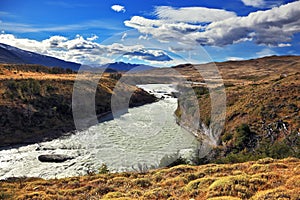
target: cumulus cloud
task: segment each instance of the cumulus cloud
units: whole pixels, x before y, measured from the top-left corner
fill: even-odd
[[[300,32],[300,1],[290,3],[282,6],[273,8],[269,10],[263,11],[259,11],[251,13],[245,17],[239,17],[228,19],[221,21],[209,24],[205,33],[199,35],[205,35],[210,36],[211,42],[217,44],[222,45],[231,44],[237,42],[242,39],[246,39],[255,40],[259,44],[264,44],[268,45],[277,46],[278,43],[289,42],[291,38],[294,33]]]
[[[93,41],[97,39],[97,35],[89,38],[85,38],[79,35],[72,39],[57,35],[44,40],[40,41],[24,38],[18,38],[11,34],[0,34],[0,43],[2,43],[17,47],[26,50],[59,58],[64,60],[76,62],[84,64],[102,64],[114,62],[114,57],[125,56],[130,59],[135,58],[146,60],[153,61],[163,62],[172,60],[168,55],[168,54],[161,50],[151,50],[145,49],[144,45],[126,45],[119,43],[115,43],[107,45],[102,45]]]
[[[219,9],[215,9],[203,7],[191,7],[175,8],[168,6],[157,6],[155,10],[155,14],[161,19],[162,19],[174,22],[181,22],[196,23],[209,22],[218,21],[236,16],[235,12],[230,12],[225,10]]]
[[[265,5],[265,4],[264,0],[242,0],[242,1],[246,6],[261,7]]]
[[[260,8],[270,8],[282,5],[282,3],[285,1],[281,0],[240,0],[245,4],[243,5],[250,6]]]
[[[163,20],[157,20],[149,19],[139,16],[134,16],[129,20],[124,22],[126,26],[131,27],[136,29],[140,32],[145,34],[146,35],[148,34],[161,41],[167,41],[175,39],[185,40],[189,40],[188,38],[188,34],[191,33],[199,31],[204,29],[204,26],[200,25],[195,25],[181,22],[167,23]]]
[[[271,46],[281,46],[291,41],[293,34],[300,32],[300,1],[291,3],[263,11],[259,11],[251,13],[247,16],[240,17],[240,16],[231,17],[221,20],[213,21],[205,25],[187,23],[188,19],[184,18],[180,22],[180,17],[176,18],[173,14],[168,17],[174,21],[166,23],[167,20],[159,17],[164,17],[158,14],[159,19],[148,19],[143,17],[135,16],[124,22],[126,26],[137,29],[141,33],[147,35],[151,35],[152,37],[161,41],[176,41],[190,46],[198,44],[204,45],[221,46],[239,43],[245,41],[253,41],[259,44]],[[170,13],[173,13],[172,8]]]
[[[171,61],[172,59],[171,57],[167,55],[164,51],[158,50],[140,50],[142,51],[137,51],[125,53],[125,56],[129,56],[133,58],[137,58],[142,60],[155,61],[165,62],[166,61]]]
[[[118,5],[115,5],[111,6],[111,9],[117,12],[125,12],[126,11],[124,6]]]

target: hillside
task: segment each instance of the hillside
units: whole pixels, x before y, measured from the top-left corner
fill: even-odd
[[[300,160],[295,158],[288,158],[281,160],[274,160],[270,158],[261,159],[261,160],[237,164],[213,164],[198,166],[181,165],[170,168],[165,168],[142,173],[129,172],[125,173],[108,173],[104,167],[100,168],[99,174],[91,173],[85,176],[60,179],[43,180],[36,178],[12,178],[5,181],[0,181],[0,198],[5,199],[95,199],[178,199],[182,200],[189,199],[201,200],[205,199],[216,200],[228,200],[249,199],[253,200],[276,199],[286,199],[295,200],[299,199],[300,193]]]
[[[267,156],[277,158],[281,158],[289,156],[300,156],[300,139],[299,135],[300,121],[300,61],[300,57],[294,56],[274,56],[246,61],[233,61],[221,63],[216,63],[222,76],[226,88],[227,104],[225,128],[219,140],[219,145],[214,148],[214,152],[201,162],[239,162],[256,159]],[[210,111],[211,101],[206,86],[194,85],[193,88],[197,96],[199,102],[201,123],[204,122],[208,128],[210,121]],[[182,74],[189,80],[197,82],[205,82],[193,65],[182,65],[173,67]],[[180,117],[183,108],[178,107],[176,114]],[[189,108],[192,110],[196,108]]]
[[[133,72],[144,71],[154,69],[154,67],[146,65],[135,64],[120,62],[111,63],[107,64],[99,65],[82,65],[78,63],[66,61],[57,58],[36,53],[29,51],[24,50],[16,47],[5,44],[0,43],[0,64],[32,64],[41,65],[49,67],[60,67],[66,69],[70,69],[78,72],[79,69],[87,71],[104,70],[107,72],[125,72],[129,71]]]
[[[0,63],[22,64],[34,64],[43,65],[49,67],[61,67],[67,69],[78,70],[82,64],[62,60],[54,57],[43,55],[36,53],[24,50],[8,45],[0,43]]]
[[[2,64],[0,67],[0,125],[1,129],[0,136],[0,147],[33,143],[53,139],[75,130],[72,109],[72,94],[74,81],[76,77],[76,73],[71,70],[59,68],[49,68],[37,65]],[[118,80],[106,73],[100,80],[98,84],[95,100],[96,109],[96,113],[99,117],[110,112],[110,106],[112,91]],[[130,106],[137,106],[152,102],[156,100],[154,96],[149,94],[142,90],[130,85],[123,84],[122,86],[125,91],[134,91],[130,101]],[[93,75],[86,72],[85,76],[81,76],[82,80],[90,80]]]

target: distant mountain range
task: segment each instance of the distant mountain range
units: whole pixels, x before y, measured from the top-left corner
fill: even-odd
[[[65,61],[54,57],[43,55],[36,53],[24,50],[8,45],[0,43],[0,63],[4,63],[25,64],[36,64],[43,65],[49,67],[56,67],[69,68],[73,70],[77,70],[80,68],[81,64],[72,62]]]
[[[118,71],[116,72],[127,71],[133,72],[144,71],[154,69],[156,68],[151,66],[140,64],[135,64],[120,62],[116,62],[114,63],[110,63],[102,65],[90,66],[89,65],[87,69],[91,70],[96,69],[105,69],[105,71],[110,72],[111,72]]]
[[[92,66],[84,65],[78,63],[66,61],[53,57],[40,54],[24,50],[5,44],[0,43],[0,63],[15,64],[37,64],[49,67],[57,67],[68,68],[77,71],[82,66],[84,70],[93,71],[99,69],[105,69],[106,72],[112,72],[131,71],[135,72],[149,70],[153,69],[155,68],[147,65],[132,64],[121,62],[117,62],[108,64],[100,65],[96,65]]]

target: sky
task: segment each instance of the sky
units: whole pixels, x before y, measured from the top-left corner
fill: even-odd
[[[270,0],[189,0],[185,1],[179,0],[148,0],[144,1],[130,0],[56,0],[0,0],[0,43],[5,43],[23,49],[83,64],[97,65],[119,61],[144,64],[155,66],[171,66],[183,63],[201,63],[213,61],[242,60],[273,55],[300,55],[300,1]]]

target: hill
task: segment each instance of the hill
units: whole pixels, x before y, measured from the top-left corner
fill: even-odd
[[[215,63],[219,70],[224,82],[227,99],[226,103],[227,105],[225,127],[219,140],[218,145],[214,147],[214,151],[205,159],[201,162],[240,162],[249,160],[253,160],[267,156],[275,158],[283,158],[289,156],[293,156],[300,157],[300,117],[300,56],[272,56],[245,61],[232,61],[220,63]],[[189,81],[205,83],[201,85],[194,84],[193,87],[199,101],[201,124],[204,128],[208,128],[210,124],[210,114],[211,100],[205,82],[210,81],[214,82],[214,78],[205,81],[195,68],[199,67],[204,68],[209,66],[210,64],[195,66],[188,64],[177,66],[173,68],[185,76]],[[176,113],[179,118],[184,109],[179,106]],[[197,108],[189,108],[188,113],[192,113]],[[203,130],[200,129],[198,133],[201,137]]]
[[[130,63],[118,62],[101,65],[82,65],[78,63],[71,62],[62,60],[57,58],[36,53],[24,50],[8,45],[0,43],[0,63],[6,64],[10,63],[11,64],[34,64],[41,65],[49,67],[60,67],[66,69],[70,69],[74,71],[78,71],[80,67],[84,71],[93,71],[98,70],[105,69],[105,72],[125,72],[130,71],[134,72],[154,69],[155,68],[147,65],[132,64]]]
[[[10,147],[13,145],[21,145],[53,139],[62,136],[75,130],[72,109],[72,93],[75,79],[77,74],[71,70],[60,68],[50,68],[38,65],[2,64],[0,67],[0,126],[1,130],[0,135],[0,147]],[[99,81],[95,96],[96,113],[100,119],[102,115],[109,113],[111,110],[110,102],[112,93],[117,80],[113,75],[108,74],[104,74]],[[142,90],[130,85],[122,84],[123,91],[133,92],[130,102],[130,106],[137,106],[156,101],[156,98]],[[93,79],[93,74],[87,73],[80,77],[80,81],[87,81]]]
[[[295,158],[288,158],[280,160],[275,160],[270,158],[267,158],[256,161],[236,164],[213,164],[198,166],[181,165],[170,168],[165,168],[142,173],[131,172],[121,173],[108,173],[104,165],[98,172],[83,176],[60,179],[45,180],[37,178],[13,178],[6,180],[0,182],[0,198],[5,199],[106,199],[179,199],[183,200],[187,199],[204,200],[202,199],[217,200],[230,200],[249,199],[253,200],[286,199],[295,200],[299,199],[300,193],[300,160]]]
[[[24,64],[35,64],[42,65],[50,67],[61,67],[66,69],[68,68],[73,70],[77,70],[80,68],[81,64],[65,61],[54,57],[42,55],[40,54],[24,50],[8,45],[0,43],[0,63]]]
[[[271,56],[262,58],[240,61],[232,61],[202,64],[198,65],[186,64],[175,66],[171,68],[164,68],[156,69],[135,75],[126,75],[129,76],[136,76],[137,80],[143,82],[147,82],[163,81],[167,83],[182,81],[178,88],[183,94],[189,84],[192,87],[197,98],[200,111],[200,121],[195,123],[194,113],[198,110],[192,105],[188,104],[189,106],[185,108],[180,105],[184,102],[193,102],[192,94],[186,94],[179,98],[178,108],[175,113],[180,124],[183,112],[186,119],[184,127],[189,130],[198,123],[200,128],[193,132],[201,140],[206,137],[204,134],[210,131],[211,113],[211,101],[208,88],[206,84],[209,82],[213,85],[212,89],[218,90],[217,79],[214,71],[211,70],[213,66],[216,66],[224,84],[226,92],[226,111],[225,126],[222,131],[221,136],[217,138],[217,145],[213,146],[214,151],[210,153],[208,157],[200,160],[199,163],[219,162],[222,163],[241,162],[250,160],[254,160],[265,157],[283,158],[289,156],[300,157],[300,98],[300,56]],[[199,70],[199,69],[213,75],[205,80]]]

